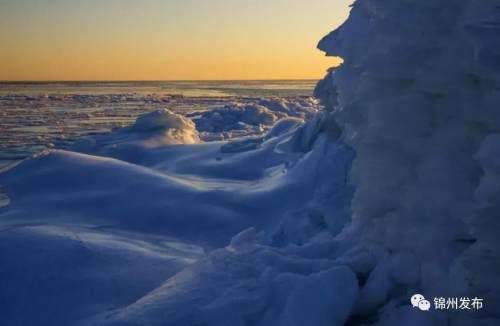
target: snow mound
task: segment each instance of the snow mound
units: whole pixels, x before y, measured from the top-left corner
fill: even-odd
[[[130,128],[131,131],[151,131],[173,129],[183,130],[184,129],[193,129],[194,125],[190,120],[167,109],[163,109],[144,114],[139,116],[134,124]]]
[[[160,134],[152,139],[148,140],[147,145],[154,145],[191,144],[199,142],[199,139],[195,124],[189,119],[181,115],[175,113],[167,109],[164,109],[144,114],[138,117],[135,123],[130,127],[127,130],[134,133],[156,133]]]
[[[201,142],[199,135],[194,123],[188,118],[167,109],[163,109],[143,114],[138,117],[133,125],[115,130],[111,133],[104,134],[87,137],[73,144],[69,149],[79,152],[89,153],[95,155],[109,156],[112,153],[116,153],[120,152],[125,154],[129,157],[146,155],[144,153],[154,149],[158,149],[171,146],[186,144],[196,144]]]

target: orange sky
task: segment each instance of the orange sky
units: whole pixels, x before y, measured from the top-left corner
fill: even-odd
[[[318,40],[345,19],[350,1],[340,0],[147,0],[140,1],[124,0],[42,0],[0,1],[0,80],[150,80],[245,79],[317,79],[323,76],[326,69],[338,62],[335,58],[327,58],[315,48]]]

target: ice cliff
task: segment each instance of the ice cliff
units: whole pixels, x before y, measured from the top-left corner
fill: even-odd
[[[500,43],[498,37],[500,30],[500,1],[448,0],[442,1],[358,0],[353,6],[349,19],[339,28],[320,41],[319,48],[331,56],[340,56],[345,61],[341,67],[331,70],[317,88],[316,93],[327,107],[328,113],[342,129],[342,140],[353,148],[356,154],[349,177],[356,189],[351,203],[352,221],[342,236],[361,245],[384,248],[377,266],[368,280],[378,277],[379,297],[363,299],[363,293],[371,289],[361,290],[361,310],[373,312],[378,305],[380,313],[394,301],[396,288],[423,292],[430,297],[483,297],[489,306],[479,314],[435,314],[429,319],[440,324],[488,324],[500,317],[500,279],[492,275],[500,272],[500,244],[498,240],[500,192],[498,160],[500,142]],[[400,264],[401,275],[387,275],[384,271],[387,260]],[[381,320],[402,318],[405,308],[397,308]],[[467,318],[480,318],[473,322]]]

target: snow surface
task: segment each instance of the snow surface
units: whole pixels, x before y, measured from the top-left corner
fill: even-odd
[[[186,117],[163,109],[140,117],[133,126],[105,135],[90,137],[74,145],[71,151],[51,150],[38,154],[1,173],[0,180],[12,202],[0,212],[0,325],[234,325],[238,326],[379,325],[496,325],[500,324],[500,249],[498,235],[500,181],[499,48],[497,40],[500,19],[498,0],[385,0],[357,0],[346,23],[323,39],[318,46],[329,55],[342,56],[344,65],[331,70],[315,91],[327,109],[315,115],[316,104],[310,106],[311,114],[278,101],[229,106]],[[483,311],[422,312],[411,307],[410,298],[415,292],[429,297],[484,297]],[[229,141],[202,142],[200,132],[213,131]],[[255,130],[250,137],[238,138],[238,130]]]
[[[12,201],[0,216],[0,256],[6,265],[2,268],[0,299],[8,313],[0,315],[0,324],[66,325],[71,324],[113,324],[188,325],[206,320],[215,325],[226,323],[238,325],[252,318],[263,319],[265,323],[300,324],[296,318],[316,318],[320,325],[332,320],[341,325],[346,319],[358,290],[355,274],[348,268],[316,254],[316,249],[303,247],[312,236],[318,238],[318,248],[324,252],[335,248],[331,233],[338,233],[348,218],[347,204],[353,190],[345,184],[352,151],[335,141],[336,133],[320,129],[322,119],[318,117],[305,124],[301,118],[281,118],[266,134],[222,142],[200,142],[193,121],[164,109],[138,117],[135,124],[109,134],[93,136],[76,143],[73,151],[47,150],[21,162],[0,175],[0,181]],[[334,311],[329,307],[341,293],[349,294]],[[296,307],[305,304],[310,305],[309,317],[297,313]],[[268,300],[275,301],[273,311],[264,312]],[[333,171],[320,168],[327,162]],[[233,311],[231,315],[223,315],[226,308]]]

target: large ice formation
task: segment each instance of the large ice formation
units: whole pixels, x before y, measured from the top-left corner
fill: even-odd
[[[476,317],[488,325],[488,318],[500,318],[500,278],[492,276],[500,271],[500,242],[493,234],[499,232],[500,204],[498,159],[500,120],[500,43],[497,36],[500,31],[500,1],[451,0],[440,1],[359,0],[353,6],[350,17],[344,25],[321,40],[319,47],[329,55],[343,57],[343,66],[331,70],[315,91],[342,130],[342,140],[353,148],[356,154],[349,177],[356,188],[352,201],[352,223],[341,235],[363,246],[383,248],[378,265],[368,279],[380,278],[378,287],[385,292],[376,300],[363,299],[363,293],[371,289],[361,289],[360,310],[383,315],[379,322],[405,319],[406,307],[397,307],[399,298],[403,299],[413,290],[422,292],[431,297],[483,297],[489,305],[478,314],[434,313],[431,320],[444,322],[448,317],[450,324],[481,324],[466,320]],[[395,276],[383,270],[392,260],[400,270]],[[381,282],[385,279],[388,283],[382,287]],[[397,289],[403,295],[394,295]]]

